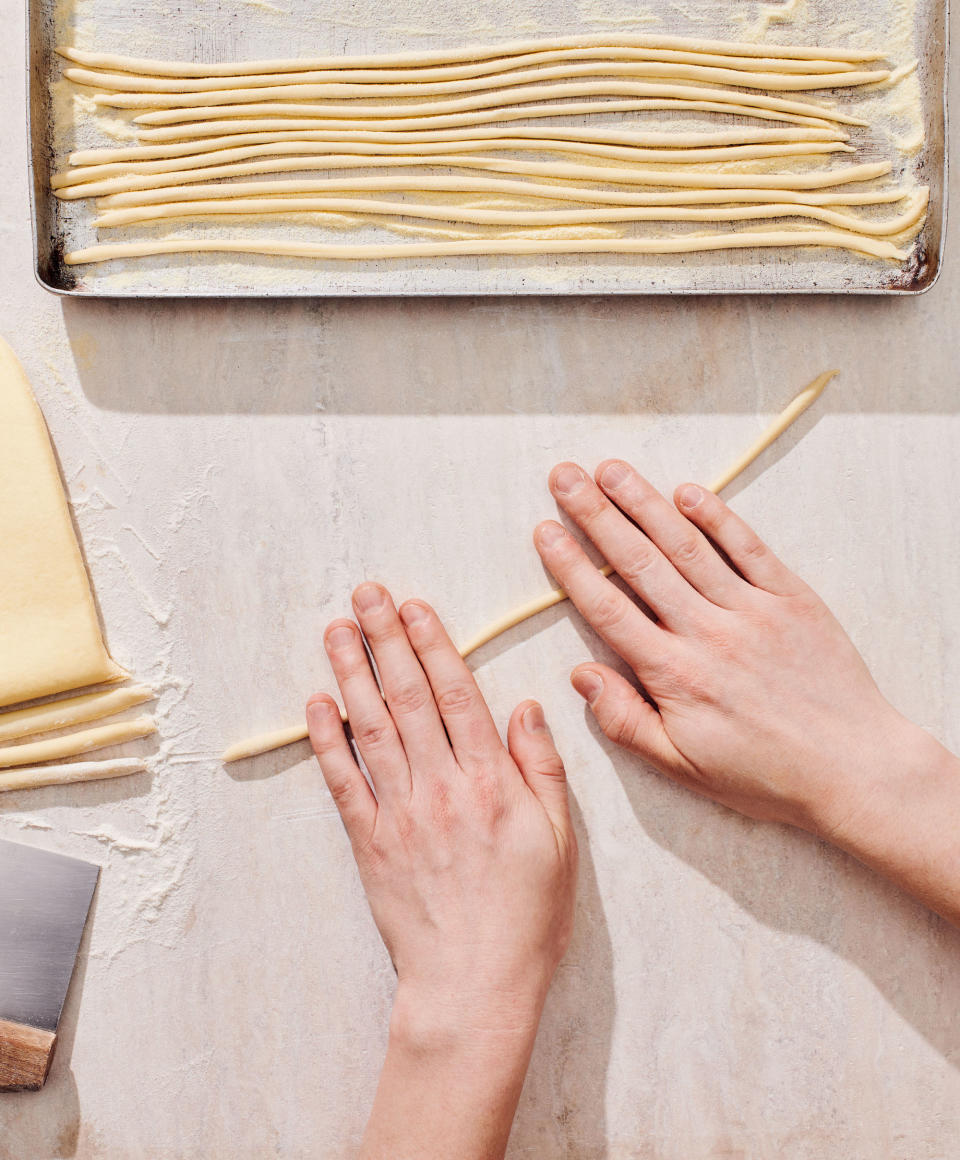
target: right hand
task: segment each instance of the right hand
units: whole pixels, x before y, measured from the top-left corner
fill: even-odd
[[[610,667],[597,663],[582,664],[571,674],[574,686],[588,702],[604,733],[680,783],[748,816],[794,824],[829,836],[855,813],[884,769],[910,751],[918,732],[884,700],[855,647],[822,601],[716,496],[695,484],[678,488],[673,506],[626,463],[611,460],[598,468],[595,481],[573,463],[560,464],[549,477],[554,497],[653,614],[654,620],[594,566],[576,540],[552,520],[538,526],[534,539],[543,561],[593,628],[628,663],[650,700]]]

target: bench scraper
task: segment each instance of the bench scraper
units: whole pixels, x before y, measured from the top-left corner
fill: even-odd
[[[0,839],[0,1091],[39,1090],[45,1082],[53,1056],[61,1014],[99,874],[99,866]]]

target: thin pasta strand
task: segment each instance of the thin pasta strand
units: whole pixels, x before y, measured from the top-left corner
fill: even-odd
[[[477,209],[461,206],[344,198],[276,197],[233,197],[225,200],[201,200],[137,206],[104,211],[92,224],[98,228],[114,228],[141,222],[203,216],[271,215],[328,213],[404,217],[481,225],[542,227],[635,222],[726,222],[785,217],[808,217],[840,229],[869,236],[894,236],[915,227],[926,210],[926,199],[914,198],[908,211],[887,221],[874,221],[820,207],[786,203],[729,207],[657,207],[581,208],[565,210],[517,210]]]
[[[73,153],[70,158],[86,157],[84,162],[72,161],[75,167],[84,164],[124,164],[200,154],[219,149],[267,144],[283,141],[355,141],[391,143],[414,143],[423,141],[497,140],[505,136],[502,128],[476,127],[381,132],[365,129],[310,129],[298,132],[285,130],[260,134],[231,133],[194,142],[114,148]],[[748,145],[822,141],[849,141],[848,134],[836,129],[754,129],[704,132],[646,133],[605,127],[583,126],[544,127],[540,126],[513,126],[509,131],[510,136],[532,140],[563,139],[667,149],[715,148]],[[51,178],[51,185],[64,184],[75,170]]]
[[[426,92],[398,94],[411,98],[411,103],[398,107],[400,115],[437,114],[509,106],[514,104],[586,96],[630,96],[715,102],[778,112],[787,112],[840,123],[857,123],[845,114],[811,102],[775,97],[762,93],[712,87],[610,80],[522,84],[473,95],[416,103]],[[195,108],[250,104],[262,100],[298,102],[308,97],[349,100],[350,104],[332,108],[331,116],[346,113],[350,117],[378,118],[387,115],[388,106],[360,106],[357,100],[377,95],[370,91],[353,94],[331,91],[334,86],[326,87],[303,85],[254,90],[227,90],[214,94],[193,94],[183,98],[161,94],[99,94],[93,98],[96,105],[117,108]]]
[[[88,67],[165,76],[217,76],[344,67],[423,66],[517,56],[528,52],[598,47],[607,49],[625,47],[648,48],[752,57],[768,56],[771,45],[675,36],[618,33],[506,41],[498,44],[474,45],[456,49],[434,50],[311,58],[295,58],[233,62],[179,62],[88,51],[70,47],[58,47],[56,51],[64,58]],[[841,62],[867,62],[885,59],[884,53],[830,47],[775,45],[777,56],[786,59],[834,59]]]
[[[778,58],[775,53],[765,57],[754,57],[629,47],[588,47],[535,51],[504,58],[495,58],[463,64],[410,67],[384,67],[374,63],[358,68],[336,64],[324,69],[301,68],[253,73],[241,71],[191,77],[174,77],[138,72],[93,69],[81,65],[76,71],[106,79],[99,83],[106,88],[188,92],[280,82],[278,78],[295,81],[333,76],[345,81],[414,80],[424,81],[462,79],[569,61],[613,60],[698,65],[733,70],[809,75],[856,71],[864,66],[858,63],[828,60]]]
[[[335,261],[374,261],[434,258],[595,254],[661,255],[746,249],[790,248],[810,246],[844,249],[894,261],[904,261],[910,255],[889,242],[835,230],[784,230],[666,238],[568,239],[475,239],[451,241],[353,245],[240,239],[184,238],[98,245],[66,253],[63,260],[70,266],[118,259],[193,253],[241,254]]]
[[[388,131],[423,128],[435,128],[576,116],[589,116],[628,112],[674,111],[714,113],[814,128],[834,128],[836,123],[824,117],[755,108],[743,105],[698,100],[642,98],[644,99],[521,104],[506,108],[491,107],[443,114],[431,112],[428,105],[422,115],[410,114],[408,107],[378,106],[370,117],[360,110],[358,124]],[[146,141],[179,140],[189,136],[215,135],[240,131],[257,131],[290,128],[346,128],[355,122],[341,106],[286,103],[244,104],[206,109],[156,110],[136,115],[132,120],[140,129],[140,139]],[[867,121],[849,117],[838,123],[863,127]],[[212,111],[221,120],[209,121]]]
[[[337,97],[393,97],[439,95],[498,89],[521,84],[590,77],[622,77],[722,84],[766,91],[806,91],[854,87],[882,83],[891,79],[891,70],[847,71],[823,74],[760,73],[733,69],[675,63],[602,61],[551,65],[545,67],[457,79],[429,81],[417,78],[396,83],[388,80],[362,78],[359,82],[343,80],[341,70],[280,74],[273,78],[237,78],[235,88],[211,87],[194,89],[174,88],[174,82],[160,80],[161,88],[151,90],[146,82],[114,74],[78,68],[66,68],[64,76],[74,83],[109,91],[119,96],[143,98],[140,102],[121,103],[120,108],[138,104],[203,105],[232,102],[252,94],[251,99],[272,97],[297,99],[297,94]]]

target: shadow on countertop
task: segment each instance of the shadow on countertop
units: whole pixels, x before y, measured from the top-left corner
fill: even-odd
[[[960,278],[951,277],[949,264],[938,287],[919,298],[797,297],[276,300],[63,300],[65,323],[82,388],[93,405],[111,411],[169,414],[407,415],[775,413],[819,373],[834,366],[842,371],[825,404],[837,412],[954,413],[960,409],[960,391],[953,378],[945,320],[960,312]]]

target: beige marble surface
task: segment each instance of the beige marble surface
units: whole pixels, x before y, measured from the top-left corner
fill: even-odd
[[[0,51],[0,328],[27,365],[57,443],[115,656],[161,689],[162,744],[153,774],[124,782],[23,793],[0,800],[0,835],[99,861],[105,869],[52,1076],[43,1094],[0,1097],[1,1160],[334,1160],[352,1155],[375,1081],[392,987],[390,967],[367,913],[341,827],[304,747],[225,771],[215,757],[226,741],[295,719],[305,695],[330,681],[317,644],[324,622],[345,610],[351,585],[367,577],[433,600],[461,638],[546,583],[528,538],[535,521],[553,512],[544,477],[557,459],[627,456],[663,485],[716,473],[800,386],[831,364],[844,372],[820,406],[733,491],[736,505],[831,602],[895,702],[955,747],[960,746],[960,530],[956,478],[960,401],[956,237],[939,287],[919,300],[822,299],[325,302],[202,304],[61,302],[38,289],[31,276],[19,4],[3,0]],[[481,682],[501,721],[524,695],[541,696],[569,765],[584,853],[576,941],[553,989],[512,1143],[512,1160],[950,1160],[960,1154],[960,936],[850,860],[799,834],[746,822],[679,791],[601,741],[567,682],[569,668],[599,647],[575,616],[561,608],[477,656]]]

